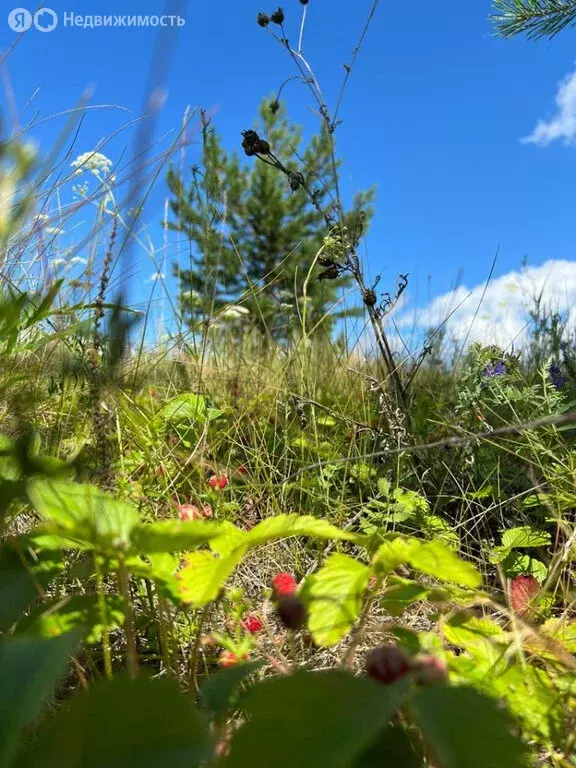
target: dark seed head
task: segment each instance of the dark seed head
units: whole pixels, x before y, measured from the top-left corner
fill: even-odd
[[[410,659],[402,650],[395,646],[381,646],[370,651],[367,656],[366,661],[366,670],[369,676],[374,680],[385,685],[389,685],[406,675],[411,669]]]
[[[270,111],[272,114],[276,114],[279,110],[280,109],[280,105],[279,101],[275,99],[270,103],[269,107]]]
[[[303,176],[300,171],[290,173],[289,178],[289,183],[292,191],[296,191],[302,186],[304,186],[305,181]]]
[[[277,604],[277,614],[284,627],[291,630],[298,630],[306,623],[307,613],[306,607],[300,598],[296,596],[287,596],[280,599]]]
[[[280,7],[272,13],[270,17],[271,21],[279,25],[283,24],[285,17],[283,9]]]
[[[327,255],[323,253],[318,256],[318,263],[323,266],[326,267],[330,267],[335,265],[335,263],[332,258]]]
[[[339,267],[335,264],[324,270],[318,275],[318,279],[321,280],[329,279],[330,280],[337,279],[340,275],[340,271]]]
[[[252,156],[258,153],[259,150],[258,147],[261,141],[256,131],[252,130],[246,130],[242,132],[243,137],[242,146],[247,156]]]
[[[270,18],[267,14],[263,13],[259,13],[257,17],[257,23],[262,27],[267,27],[270,22]]]
[[[268,142],[264,140],[260,139],[256,145],[256,153],[263,155],[268,155],[270,152],[270,146]]]
[[[364,290],[363,299],[365,305],[371,307],[375,306],[377,301],[377,297],[375,291],[371,289]]]
[[[310,0],[300,0],[300,3],[303,5],[307,5],[309,1]]]

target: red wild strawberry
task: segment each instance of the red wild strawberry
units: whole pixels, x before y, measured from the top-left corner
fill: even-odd
[[[541,587],[537,580],[531,575],[518,575],[512,581],[510,591],[510,600],[513,610],[520,616],[524,616],[529,610],[534,598],[540,591]]]
[[[283,571],[275,576],[272,581],[272,585],[276,598],[291,596],[295,594],[297,587],[296,581],[292,574]]]
[[[388,685],[405,676],[411,669],[410,659],[402,650],[395,646],[381,646],[370,651],[367,656],[366,661],[366,670],[369,676],[374,680],[385,685]]]
[[[242,627],[248,632],[252,634],[255,634],[262,630],[263,624],[261,620],[254,614],[249,614],[241,623]]]
[[[238,472],[243,475],[247,475],[249,471],[248,470],[247,466],[244,464],[243,464],[238,467]]]
[[[219,489],[221,490],[227,487],[229,483],[228,477],[225,475],[217,476],[219,475],[212,475],[208,481],[210,487],[215,490]]]

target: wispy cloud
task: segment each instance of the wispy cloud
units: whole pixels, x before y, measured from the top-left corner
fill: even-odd
[[[433,300],[428,306],[412,310],[404,309],[397,319],[398,328],[405,329],[412,328],[436,328],[448,318],[445,326],[450,337],[459,344],[477,341],[486,344],[496,344],[504,348],[512,344],[521,347],[528,334],[529,309],[533,307],[534,297],[541,295],[543,304],[552,309],[568,315],[570,324],[576,326],[576,261],[550,260],[537,267],[528,267],[520,271],[513,271],[491,281],[487,287],[483,283],[471,288],[461,286]]]
[[[556,113],[548,120],[540,120],[530,136],[521,139],[522,143],[528,143],[546,146],[555,140],[563,140],[565,144],[576,144],[576,70],[563,79],[559,84],[555,99],[557,107]]]

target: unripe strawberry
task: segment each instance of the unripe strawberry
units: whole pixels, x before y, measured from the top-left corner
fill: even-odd
[[[278,601],[277,608],[277,614],[284,627],[291,630],[297,630],[301,628],[305,625],[307,617],[307,612],[306,607],[302,601],[296,596],[287,596],[282,598]]]
[[[370,651],[366,658],[366,670],[369,676],[374,680],[385,685],[389,685],[406,675],[411,669],[411,663],[409,658],[402,650],[395,646],[381,646]]]
[[[512,607],[516,614],[523,616],[528,613],[533,604],[535,598],[541,590],[540,583],[531,575],[518,575],[512,581],[510,591],[510,599]]]

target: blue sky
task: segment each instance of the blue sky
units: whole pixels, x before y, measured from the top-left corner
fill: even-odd
[[[575,261],[574,192],[576,148],[559,139],[544,146],[519,141],[533,132],[538,122],[553,117],[559,82],[575,70],[574,35],[569,30],[552,41],[496,40],[488,20],[489,0],[413,0],[410,6],[381,2],[349,83],[341,114],[344,121],[338,132],[338,149],[344,160],[342,180],[346,196],[376,183],[378,192],[376,217],[363,252],[370,274],[384,273],[386,287],[392,286],[398,271],[412,274],[409,296],[412,306],[423,307],[452,288],[458,278],[471,289],[486,279],[495,251],[499,247],[496,278],[517,269],[525,256],[534,268],[550,260]],[[170,32],[138,28],[65,29],[61,25],[48,34],[32,29],[23,35],[5,63],[2,106],[7,124],[13,124],[5,89],[9,81],[20,122],[24,125],[35,113],[44,118],[75,106],[88,86],[94,88],[90,103],[120,105],[131,113],[112,108],[88,110],[75,142],[76,155],[89,150],[141,113],[150,63],[157,38]],[[217,126],[229,146],[239,146],[241,129],[251,125],[260,99],[294,72],[288,56],[255,21],[257,12],[274,10],[263,0],[204,2],[189,2],[183,13],[187,23],[168,41],[173,55],[167,82],[167,99],[154,130],[164,148],[177,131],[187,105],[211,109]],[[333,105],[350,55],[372,4],[371,0],[309,0],[303,51],[311,62],[329,103]],[[51,0],[49,4],[58,14],[162,14],[163,0]],[[316,124],[307,90],[294,83],[286,89],[290,115],[312,132]],[[159,245],[164,189],[161,183],[145,209],[152,239]],[[64,116],[48,121],[32,132],[46,153],[65,127]],[[104,150],[114,162],[131,151],[135,129],[122,130]],[[288,35],[296,39],[301,10],[298,0],[284,0]],[[3,2],[4,18],[0,26],[0,48],[5,52],[17,37],[5,20],[14,3]],[[198,158],[199,146],[195,143],[186,150],[190,165]],[[142,280],[153,271],[152,265],[140,264]],[[576,95],[565,109],[576,111]]]

